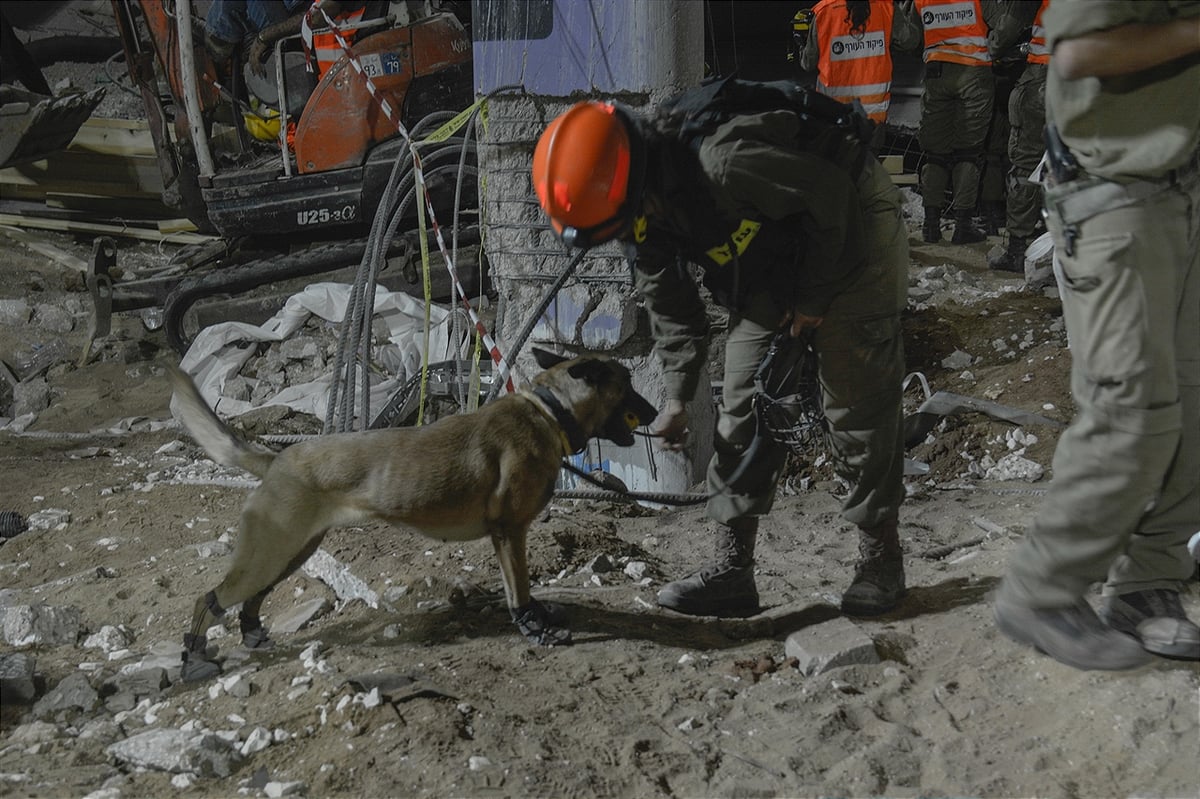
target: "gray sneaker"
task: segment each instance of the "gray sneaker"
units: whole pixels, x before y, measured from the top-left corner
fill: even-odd
[[[1137,640],[1104,625],[1085,600],[1080,599],[1074,605],[1052,608],[1032,608],[1010,603],[997,596],[993,604],[994,620],[999,630],[1013,640],[1028,645],[1060,662],[1078,669],[1117,671],[1133,669],[1151,662],[1153,658]]]
[[[753,573],[753,565],[741,567],[727,566],[710,566],[684,578],[667,584],[660,590],[657,599],[659,605],[686,615],[728,617],[746,617],[755,615],[760,611],[759,600]]]
[[[1167,589],[1152,589],[1105,597],[1098,616],[1111,628],[1139,639],[1143,648],[1150,652],[1164,657],[1187,660],[1200,660],[1200,627],[1189,620],[1182,607],[1179,592]]]

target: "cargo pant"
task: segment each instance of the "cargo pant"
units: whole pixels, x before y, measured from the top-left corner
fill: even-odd
[[[858,279],[833,301],[814,336],[825,415],[829,425],[829,445],[835,468],[853,487],[843,503],[842,516],[852,524],[868,528],[896,518],[904,496],[902,384],[905,366],[899,314],[907,302],[908,245],[899,192],[877,162],[871,159],[859,182],[868,239],[868,265]],[[708,516],[721,523],[766,514],[773,504],[777,481],[788,452],[782,444],[766,444],[739,477],[736,490],[728,485],[756,434],[753,378],[786,311],[778,292],[760,291],[752,294],[740,313],[731,313],[725,355],[723,398],[718,415],[713,457],[707,470]]]
[[[1103,581],[1106,596],[1159,588],[1177,589],[1196,567],[1186,551],[1186,539],[1200,528],[1200,164],[1196,156],[1190,167],[1167,179],[1123,185],[1087,178],[1046,189],[1048,223],[1061,264],[1059,283],[1072,355],[1072,389],[1078,415],[1061,437],[1053,461],[1053,481],[1034,522],[1014,552],[1000,591],[1007,601],[1029,607],[1064,607],[1083,596],[1092,582]]]
[[[989,215],[994,210],[1003,216],[1009,184],[1008,177],[1010,163],[1008,145],[1011,135],[1010,118],[1012,93],[1026,66],[1025,61],[1015,62],[993,62],[994,98],[991,123],[985,140],[983,165],[978,198],[980,210]]]
[[[1043,132],[1045,123],[1045,91],[1047,67],[1041,64],[1029,64],[1011,93],[1009,100],[1009,127],[1008,156],[1010,165],[1006,213],[1006,226],[1009,237],[1032,238],[1040,219],[1043,204],[1041,184],[1030,182],[1029,177],[1039,163],[1045,149]]]
[[[994,76],[990,66],[973,66],[944,62],[929,62],[926,66],[918,139],[924,154],[924,162],[920,170],[921,192],[924,206],[939,209],[946,207],[946,190],[953,188],[953,209],[957,212],[973,212],[978,201],[980,174],[986,137],[991,123],[994,98]]]

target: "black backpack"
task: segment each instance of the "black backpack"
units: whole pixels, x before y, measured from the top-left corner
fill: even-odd
[[[857,177],[870,154],[869,145],[875,125],[866,115],[860,103],[846,104],[789,80],[762,82],[728,77],[716,80],[668,99],[660,106],[657,117],[660,130],[669,131],[694,147],[705,137],[734,116],[786,109],[794,112],[800,120],[804,150],[820,155],[846,169],[852,176]]]

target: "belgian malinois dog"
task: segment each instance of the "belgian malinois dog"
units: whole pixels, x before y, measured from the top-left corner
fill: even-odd
[[[634,444],[633,428],[654,421],[656,408],[632,388],[629,370],[611,357],[594,354],[569,359],[534,347],[533,354],[542,371],[522,391],[502,397],[473,412],[445,417],[427,426],[395,428],[319,436],[276,452],[244,442],[210,409],[189,377],[175,366],[169,369],[175,395],[174,411],[188,432],[215,462],[245,469],[263,479],[244,504],[233,560],[220,584],[197,600],[190,630],[184,637],[183,680],[202,680],[220,672],[219,663],[208,658],[206,632],[230,607],[242,602],[239,618],[243,645],[252,650],[271,645],[259,614],[264,600],[273,587],[297,570],[317,549],[329,529],[377,520],[411,527],[434,539],[459,542],[489,536],[499,559],[509,612],[521,633],[536,644],[551,646],[571,643],[561,615],[530,596],[526,548],[527,530],[550,499],[563,456],[581,451],[591,437],[604,438],[624,447]]]

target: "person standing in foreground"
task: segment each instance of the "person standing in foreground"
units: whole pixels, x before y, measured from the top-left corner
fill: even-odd
[[[1030,530],[1014,552],[993,604],[995,622],[1003,633],[1075,668],[1117,670],[1136,667],[1157,656],[1200,660],[1200,629],[1185,616],[1179,592],[1196,568],[1185,547],[1200,522],[1200,98],[1200,2],[1093,2],[1052,0],[1044,18],[1052,54],[1047,79],[1047,143],[1052,181],[1045,190],[1047,220],[1061,264],[1060,289],[1072,354],[1072,389],[1078,413],[1057,444],[1052,485]],[[1083,596],[1091,583],[1104,580],[1099,616]]]
[[[580,102],[551,123],[538,142],[533,163],[533,185],[553,227],[568,244],[588,246],[617,238],[625,245],[649,318],[668,396],[655,428],[665,449],[682,450],[688,431],[687,403],[695,395],[709,346],[705,305],[688,264],[698,266],[715,300],[730,310],[722,397],[707,476],[709,517],[718,523],[714,560],[694,574],[664,586],[657,599],[662,606],[690,615],[749,616],[761,609],[753,570],[758,521],[771,508],[787,449],[768,439],[760,439],[755,456],[741,463],[756,436],[754,375],[778,331],[812,334],[834,463],[854,485],[843,504],[843,517],[859,529],[860,558],[841,603],[844,613],[873,616],[894,609],[906,592],[897,512],[904,496],[902,385],[904,366],[899,313],[906,304],[908,252],[899,191],[867,148],[869,133],[857,140],[849,158],[824,155],[793,109],[738,114],[693,137],[672,110],[688,105],[690,97],[725,91],[725,81],[668,100],[652,119],[638,119],[616,104]],[[860,119],[850,107],[810,92],[807,99]]]
[[[1042,18],[1050,0],[1041,0],[1033,21],[1031,37],[1027,48],[1025,68],[1009,97],[1008,117],[1010,125],[1007,149],[1009,163],[1005,218],[1007,242],[1004,250],[988,259],[989,269],[1024,273],[1025,251],[1036,231],[1040,220],[1039,213],[1043,205],[1041,185],[1030,179],[1044,153],[1045,93],[1046,78],[1050,56]]]

